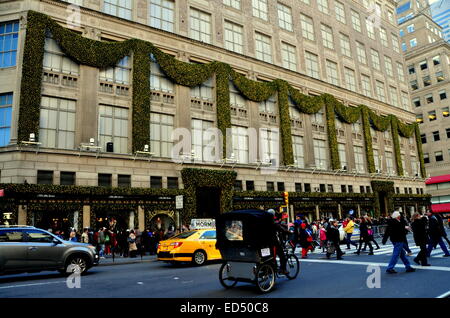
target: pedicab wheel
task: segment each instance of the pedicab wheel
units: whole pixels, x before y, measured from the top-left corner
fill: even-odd
[[[269,264],[262,264],[262,265],[258,267],[258,270],[256,276],[256,283],[258,288],[262,293],[266,293],[271,291],[275,284],[275,272],[273,267]]]
[[[298,259],[296,255],[292,254],[290,254],[287,259],[286,268],[287,272],[286,277],[291,280],[296,278],[298,276],[300,269],[300,264]]]
[[[222,286],[228,289],[234,287],[237,283],[238,282],[234,279],[229,277],[230,269],[230,264],[226,263],[223,263],[221,266],[219,273],[219,279]]]

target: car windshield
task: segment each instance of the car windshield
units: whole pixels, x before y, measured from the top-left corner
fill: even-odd
[[[172,239],[185,239],[191,236],[198,231],[186,231],[188,232],[184,232],[177,235],[173,237],[170,238]]]

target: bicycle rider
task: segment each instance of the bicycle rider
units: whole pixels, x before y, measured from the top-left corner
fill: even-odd
[[[286,265],[287,261],[285,255],[283,247],[284,245],[284,238],[287,234],[291,234],[290,233],[288,229],[287,226],[281,223],[281,218],[277,217],[274,209],[270,209],[266,211],[272,214],[274,218],[275,233],[276,233],[274,240],[274,245],[276,249],[276,253],[280,260],[280,273],[283,274],[288,274],[288,271],[286,269]]]

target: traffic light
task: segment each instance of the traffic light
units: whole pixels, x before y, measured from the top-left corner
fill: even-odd
[[[284,191],[286,192],[283,192],[284,205],[286,205],[286,207],[289,203],[289,196],[288,192]]]

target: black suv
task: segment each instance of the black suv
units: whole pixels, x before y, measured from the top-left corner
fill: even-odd
[[[64,274],[78,271],[82,274],[93,266],[98,264],[99,258],[96,248],[90,244],[80,243],[62,240],[51,233],[44,230],[29,226],[0,226],[0,274],[27,272],[35,272],[52,270],[56,270]]]

